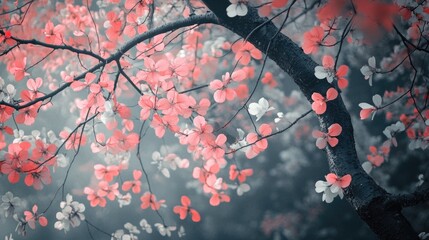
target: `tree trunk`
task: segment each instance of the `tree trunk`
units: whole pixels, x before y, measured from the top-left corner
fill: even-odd
[[[333,123],[341,124],[343,130],[339,138],[339,143],[335,148],[327,147],[327,154],[330,170],[340,176],[347,174],[352,174],[352,182],[345,192],[346,199],[373,231],[381,239],[399,239],[403,240],[410,239],[419,239],[413,228],[401,213],[401,207],[388,206],[387,201],[390,195],[382,188],[375,183],[372,178],[363,171],[356,153],[353,129],[350,116],[340,96],[336,100],[328,102],[327,111],[322,115],[318,115],[321,129],[325,131]],[[249,11],[246,16],[230,18],[226,15],[226,9],[231,3],[227,0],[202,0],[206,5],[217,17],[220,24],[240,36],[245,38],[275,62],[284,71],[289,74],[305,96],[311,102],[311,94],[315,92],[324,94],[327,90],[333,86],[324,79],[317,79],[314,75],[314,69],[317,65],[310,57],[303,53],[302,49],[289,38],[280,32],[276,35],[278,28],[271,22],[267,22],[267,18],[261,18],[255,9],[248,7]],[[254,32],[248,37],[253,30]]]

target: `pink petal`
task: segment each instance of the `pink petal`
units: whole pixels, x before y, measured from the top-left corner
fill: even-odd
[[[351,182],[352,178],[350,174],[348,174],[342,177],[341,178],[339,184],[341,188],[345,188],[349,186]]]
[[[331,147],[335,147],[338,143],[339,142],[337,138],[329,137],[328,136],[328,140],[327,140],[329,144]]]
[[[226,91],[222,90],[217,90],[214,94],[214,99],[217,103],[221,103],[225,102],[226,96]]]
[[[316,141],[316,146],[320,149],[324,149],[326,146],[327,142],[325,138],[318,138]]]
[[[325,102],[321,101],[316,101],[312,103],[312,108],[314,112],[315,110],[316,114],[320,115],[324,113],[325,113],[326,109],[326,107],[327,107]]]
[[[314,130],[312,133],[312,136],[315,138],[323,138],[325,134],[325,133],[322,132],[318,130]]]
[[[322,60],[322,63],[324,68],[328,68],[333,69],[334,67],[335,62],[334,61],[333,57],[329,55],[325,55]]]
[[[316,93],[313,93],[311,97],[313,101],[324,101],[324,97],[319,93],[315,92]]]
[[[342,77],[346,76],[349,70],[349,67],[346,65],[341,65],[338,69],[337,74],[336,72],[337,77]]]
[[[336,183],[338,178],[336,174],[332,173],[329,173],[329,174],[325,176],[325,180],[326,179],[328,183],[333,184],[335,184]]]
[[[342,131],[342,126],[337,123],[333,124],[328,128],[328,135],[331,136],[338,136],[340,135]]]
[[[191,205],[191,199],[190,201],[189,197],[185,196],[182,196],[181,199],[182,206],[183,204],[186,208],[187,207]]]
[[[201,216],[200,215],[196,210],[192,209],[190,209],[190,213],[192,216],[192,218],[191,218],[193,222],[199,222],[201,220]]]
[[[333,88],[329,88],[331,89],[328,89],[326,96],[326,99],[330,101],[336,99],[338,95],[338,94],[337,90]]]
[[[360,116],[361,120],[367,119],[374,111],[374,109],[362,109],[360,112]]]
[[[245,71],[240,69],[241,70],[234,71],[232,74],[231,78],[235,81],[239,82],[244,80],[246,77],[246,73]]]
[[[270,125],[266,124],[262,124],[259,128],[259,131],[262,136],[266,136],[272,133],[272,129],[271,129]]]
[[[47,218],[43,216],[41,217],[39,217],[39,224],[44,227],[47,226],[48,222]]]

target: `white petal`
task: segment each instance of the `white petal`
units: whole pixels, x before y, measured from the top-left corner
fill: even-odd
[[[321,79],[323,79],[327,77],[327,73],[325,69],[321,66],[316,66],[315,69],[315,74],[316,78]]]
[[[359,106],[360,108],[365,109],[377,109],[375,107],[367,103],[360,103]]]
[[[226,10],[227,12],[227,16],[232,18],[236,16],[237,16],[236,7],[238,5],[234,4],[232,4],[228,6]]]
[[[251,115],[256,115],[260,113],[262,109],[261,110],[261,106],[257,103],[253,103],[249,104],[248,110]]]
[[[66,196],[66,202],[70,203],[74,200],[73,199],[72,195],[68,194]]]
[[[111,27],[111,25],[110,21],[105,21],[103,25],[105,27],[103,28],[107,28]]]
[[[161,155],[158,151],[156,151],[152,153],[152,158],[155,162],[156,161],[162,160]]]
[[[170,174],[168,169],[167,168],[163,168],[161,171],[163,175],[167,178],[170,178]]]
[[[57,212],[56,214],[56,218],[59,220],[63,220],[65,217],[63,213],[61,212]]]
[[[244,4],[238,4],[236,10],[236,14],[239,16],[245,16],[247,14],[248,10],[246,5]]]
[[[372,163],[371,163],[368,161],[367,161],[363,163],[362,166],[362,167],[367,174],[368,174],[372,171],[373,167]]]
[[[341,200],[343,198],[344,194],[342,189],[340,189],[338,193],[338,194]]]
[[[237,194],[238,196],[242,196],[244,193],[249,191],[250,190],[250,186],[248,184],[244,183],[245,184],[241,184],[237,189]]]
[[[376,61],[374,56],[372,56],[372,57],[368,59],[368,63],[370,67],[375,68],[376,68]]]
[[[13,85],[9,84],[8,84],[6,88],[8,94],[12,96],[13,95],[15,95],[16,91],[15,87]]]
[[[243,139],[245,134],[243,130],[239,128],[237,130],[239,137],[239,139]]]
[[[377,112],[378,111],[374,111],[372,114],[371,120],[373,120]]]
[[[336,193],[332,193],[328,187],[327,190],[324,192],[325,200],[328,204],[329,203],[333,202],[334,198],[338,195]]]
[[[380,107],[382,102],[382,97],[379,95],[377,94],[372,97],[373,102],[376,107]]]
[[[332,186],[331,184],[330,191],[333,193],[338,193],[340,189],[340,187],[338,185],[334,184]]]
[[[324,192],[329,185],[329,183],[321,180],[320,180],[316,182],[315,185],[315,191],[318,193]]]
[[[372,72],[370,68],[366,65],[362,67],[361,68],[360,70],[362,74],[366,77],[370,76],[371,74],[372,76]]]
[[[73,30],[73,35],[75,36],[79,36],[77,37],[82,36],[85,34],[83,31],[79,31],[75,30],[74,32]]]
[[[257,114],[256,116],[256,118],[257,116],[256,121],[258,121],[262,118],[265,113],[266,112],[261,112]]]
[[[264,110],[269,108],[269,104],[268,101],[264,98],[260,98],[258,102],[258,103],[263,110],[264,108]]]

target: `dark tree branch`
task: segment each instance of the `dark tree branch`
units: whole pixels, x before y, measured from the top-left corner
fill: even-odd
[[[214,23],[214,24],[218,23],[216,16],[212,13],[208,13],[203,15],[195,15],[188,18],[183,19],[173,22],[165,24],[152,30],[146,32],[136,37],[128,42],[118,50],[118,52],[111,56],[109,59],[113,58],[113,60],[119,59],[122,55],[128,51],[139,43],[156,36],[167,32],[194,25],[198,25],[210,23]]]
[[[75,48],[74,47],[63,44],[64,45],[59,45],[51,44],[39,41],[35,39],[29,39],[29,40],[17,38],[11,35],[11,39],[15,40],[18,44],[19,45],[31,45],[40,46],[48,48],[55,50],[67,50],[77,54],[87,55],[95,58],[104,63],[105,59],[98,55],[92,52],[85,49],[81,49]],[[0,34],[4,35],[4,31],[0,29]]]
[[[388,200],[388,204],[390,204],[393,206],[401,207],[402,208],[414,206],[420,204],[427,202],[429,202],[429,182],[426,178],[422,185],[419,186],[414,192],[406,194],[400,194],[391,196]]]
[[[30,1],[29,1],[20,6],[17,7],[11,10],[5,11],[0,13],[0,16],[12,13],[16,11],[19,11],[27,5],[31,4],[30,5],[36,0],[32,0]]]
[[[402,194],[393,196],[391,200],[393,204],[398,205],[403,208],[413,206],[429,201],[429,189],[427,189],[420,191],[416,191],[412,193],[406,194]]]

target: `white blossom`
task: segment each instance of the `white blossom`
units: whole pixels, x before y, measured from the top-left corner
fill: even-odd
[[[343,196],[343,189],[338,186],[334,184],[331,184],[325,181],[320,180],[315,183],[315,191],[318,193],[323,193],[322,197],[322,201],[326,201],[324,202],[329,203],[333,202],[334,198],[337,196],[339,196],[342,200]]]
[[[405,130],[405,125],[400,121],[397,122],[385,128],[385,129],[383,132],[383,133],[391,142],[396,148],[397,146],[397,142],[395,136],[396,134]]]
[[[159,233],[163,236],[166,236],[171,237],[171,232],[176,230],[176,226],[166,226],[160,223],[155,223],[154,226],[158,229]]]
[[[124,206],[130,205],[132,197],[130,193],[128,193],[124,195],[121,194],[117,195],[119,206],[121,209]]]
[[[240,147],[246,146],[248,144],[245,138],[245,134],[243,130],[239,128],[237,130],[238,134],[238,138],[237,138],[236,142],[230,145],[230,148],[234,150],[241,148],[240,150],[244,152],[248,151],[247,150],[250,146],[242,148]]]
[[[249,114],[253,115],[257,117],[256,121],[258,121],[265,113],[269,111],[274,110],[274,108],[269,106],[269,105],[268,101],[264,98],[260,98],[258,102],[259,103],[251,103],[248,108]]]
[[[100,118],[101,121],[106,125],[107,125],[107,123],[114,121],[115,117],[115,113],[113,109],[113,107],[111,101],[106,101],[104,105],[105,110],[102,114]]]
[[[148,223],[146,219],[142,219],[139,224],[140,224],[141,227],[143,231],[145,231],[150,234],[151,232],[152,234],[152,228],[150,224]]]
[[[226,10],[227,12],[228,17],[230,17],[232,18],[236,16],[245,16],[248,12],[247,4],[247,0],[229,0],[231,4],[231,5],[228,6]]]
[[[5,240],[14,240],[12,236],[12,234],[8,235],[10,236],[5,236]]]
[[[8,102],[12,102],[11,101],[15,95],[16,94],[16,90],[14,86],[10,84],[8,84],[6,85],[3,79],[3,78],[0,77],[0,101]]]
[[[15,129],[13,130],[14,138],[13,143],[19,143],[26,140],[24,140],[25,135],[24,131],[21,129],[19,130]]]
[[[418,177],[418,181],[416,185],[416,187],[418,187],[422,185],[424,183],[425,179],[423,174],[419,174]]]
[[[178,234],[179,238],[183,238],[182,237],[186,236],[185,230],[183,226],[182,225],[179,229]]]
[[[99,0],[96,2],[99,8],[104,8],[108,6],[108,2],[106,1]]]
[[[118,230],[116,230],[113,234],[112,232],[111,239],[112,240],[121,240],[123,235],[124,235],[124,230],[120,229]]]
[[[277,123],[281,122],[286,122],[290,124],[297,120],[297,119],[303,115],[298,112],[294,111],[292,112],[288,112],[285,114],[282,112],[277,113],[277,118],[274,119],[274,122]]]
[[[421,240],[429,239],[429,233],[424,232],[420,232],[422,233],[418,233],[420,234],[418,235]]]
[[[363,75],[364,75],[366,80],[369,80],[369,85],[372,86],[372,84],[373,74],[377,72],[376,63],[375,57],[373,56],[368,59],[368,65],[363,66],[360,70]]]
[[[411,140],[408,146],[410,150],[415,150],[420,149],[424,150],[428,148],[429,146],[429,138],[423,138],[425,139],[420,138],[416,138]]]
[[[2,202],[0,206],[0,207],[4,212],[6,218],[9,216],[13,216],[15,209],[21,205],[21,199],[18,197],[14,197],[12,192],[6,192],[1,198]]]
[[[127,233],[122,236],[122,240],[138,240],[138,237],[136,235],[140,234],[140,230],[138,230],[138,228],[132,224],[128,222],[125,225],[124,223],[124,228],[129,232]]]
[[[62,209],[61,212],[57,212],[56,214],[57,222],[55,222],[54,227],[59,230],[63,230],[66,232],[70,230],[70,226],[74,228],[79,226],[81,222],[81,221],[85,220],[85,217],[83,213],[85,211],[85,207],[84,204],[74,201],[72,195],[68,194],[66,196],[66,201],[64,201],[60,202],[60,208]]]
[[[59,168],[64,168],[68,166],[69,160],[64,154],[58,154],[56,158],[56,166],[61,167]]]
[[[245,183],[240,184],[237,188],[237,194],[238,196],[242,196],[245,193],[249,191],[251,190],[249,189],[251,189],[249,185]]]
[[[14,214],[13,216],[14,220],[18,222],[18,223],[15,230],[19,235],[24,236],[26,235],[26,229],[27,223],[23,217],[19,218],[17,214]]]
[[[169,178],[170,174],[169,169],[173,170],[174,171],[178,168],[187,168],[189,165],[189,161],[186,159],[182,159],[175,154],[171,153],[167,153],[169,152],[164,148],[161,148],[160,152],[156,151],[155,150],[152,154],[152,160],[151,164],[158,165],[158,168],[165,177]]]
[[[329,83],[332,83],[335,77],[336,77],[336,73],[334,69],[330,68],[326,68],[322,66],[316,66],[315,69],[315,74],[316,78],[321,79],[322,79],[326,78]]]
[[[278,111],[277,116],[274,120],[275,123],[277,123],[281,121],[284,116],[284,113],[283,112],[279,112]]]
[[[55,144],[56,146],[60,146],[62,144],[62,140],[60,140],[52,130],[51,130],[47,132],[47,136],[49,141],[49,143]]]

